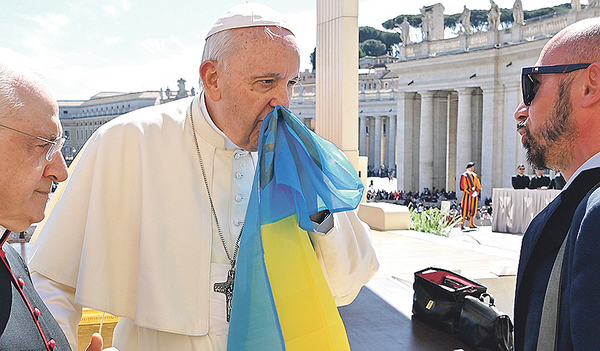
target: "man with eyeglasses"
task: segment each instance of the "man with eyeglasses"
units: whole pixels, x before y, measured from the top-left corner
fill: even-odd
[[[512,185],[514,189],[525,189],[529,186],[530,180],[528,176],[524,174],[525,170],[525,166],[522,164],[517,166],[517,174],[512,177]]]
[[[0,350],[71,350],[65,335],[35,290],[25,263],[18,253],[7,242],[11,232],[21,232],[43,219],[46,205],[50,196],[53,183],[65,181],[68,176],[65,161],[60,151],[65,139],[62,135],[62,129],[58,115],[58,105],[40,79],[27,71],[5,62],[0,62],[0,173],[0,247]],[[88,351],[102,349],[102,343],[100,335],[96,335]]]
[[[514,319],[515,333],[515,350],[594,350],[600,345],[600,301],[595,297],[600,289],[600,191],[598,187],[600,180],[600,18],[593,18],[572,24],[558,33],[545,45],[535,66],[523,68],[522,77],[523,100],[514,113],[528,160],[535,169],[559,169],[568,181],[561,193],[532,221],[523,237],[516,288]]]

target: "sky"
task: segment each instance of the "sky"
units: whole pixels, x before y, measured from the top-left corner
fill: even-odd
[[[177,80],[185,78],[187,90],[194,86],[198,89],[198,72],[205,36],[216,19],[228,9],[242,2],[242,0],[174,0],[168,1],[144,0],[4,0],[0,4],[0,58],[9,57],[27,65],[40,75],[58,100],[85,100],[100,92],[134,92],[164,89],[177,90]],[[282,14],[297,37],[301,52],[301,70],[310,69],[310,55],[316,45],[316,0],[253,0],[271,7]],[[359,0],[359,26],[370,26],[383,31],[382,23],[401,14],[419,14],[420,7],[437,3],[433,0],[428,2],[400,0]],[[490,9],[489,0],[442,0],[446,14],[461,13],[464,5],[471,9]],[[529,10],[561,4],[568,0],[522,0],[524,9]],[[502,8],[512,8],[514,0],[494,0]]]

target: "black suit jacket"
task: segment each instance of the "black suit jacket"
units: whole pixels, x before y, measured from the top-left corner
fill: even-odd
[[[512,176],[512,185],[514,189],[525,189],[529,186],[530,180],[530,178],[526,175],[517,175],[519,174]]]
[[[529,189],[535,189],[539,188],[543,186],[550,187],[551,181],[549,177],[547,176],[542,175],[541,177],[537,177],[537,175],[533,177],[532,177],[529,184]]]
[[[8,244],[3,244],[2,250],[9,265],[11,270],[18,282],[14,282],[12,275],[0,258],[0,350],[14,351],[19,350],[44,350],[71,351],[70,346],[63,332],[35,290],[25,263],[19,254]],[[47,348],[41,333],[36,324],[36,319],[39,324],[48,344],[57,345],[52,349]],[[24,283],[22,289],[26,299],[22,296],[20,291],[16,286],[19,282]],[[39,316],[33,317],[37,313],[35,309],[39,310]],[[27,305],[31,305],[31,311]]]
[[[600,224],[587,225],[597,231],[584,236],[578,227],[585,216],[580,213],[587,210],[586,203],[582,201],[588,193],[600,180],[600,167],[583,172],[541,212],[531,222],[523,238],[517,278],[514,315],[515,337],[515,351],[536,350],[537,340],[544,297],[551,270],[558,251],[571,225],[576,230],[570,239],[565,252],[565,265],[567,273],[562,277],[569,277],[570,266],[577,262],[594,262],[582,254],[576,257],[572,241],[587,237],[586,242],[579,242],[578,246],[593,251],[597,257],[600,244]],[[588,350],[596,348],[600,345],[600,340],[591,340],[590,335],[595,335],[596,339],[600,338],[600,333],[596,332],[597,323],[593,323],[584,328],[593,331],[585,336],[572,327],[575,319],[588,320],[584,318],[600,319],[600,302],[579,297],[579,302],[575,305],[570,298],[572,292],[590,289],[587,282],[581,281],[581,276],[576,276],[580,281],[563,278],[563,291],[559,328],[558,350],[583,350],[587,348],[572,346],[577,344],[582,345],[598,342]],[[600,264],[596,265],[592,264],[588,269],[600,273]],[[588,216],[592,220],[600,221],[600,215],[593,213]],[[590,276],[590,280],[598,281],[595,285],[600,285],[600,277]],[[583,251],[580,247],[579,252]]]

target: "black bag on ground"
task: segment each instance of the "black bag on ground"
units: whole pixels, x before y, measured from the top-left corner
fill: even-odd
[[[456,337],[466,344],[475,348],[480,351],[510,351],[514,349],[513,336],[513,325],[508,315],[495,307],[494,303],[494,299],[492,295],[485,293],[478,298],[468,295],[464,296],[464,300],[458,323],[456,330]],[[486,295],[490,300],[489,304],[485,302]]]
[[[414,315],[447,332],[453,334],[456,328],[465,294],[478,297],[488,289],[486,287],[474,281],[457,274],[450,271],[438,268],[427,268],[414,273],[414,278],[413,313]]]

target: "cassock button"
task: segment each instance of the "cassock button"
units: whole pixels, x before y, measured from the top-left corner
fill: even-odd
[[[20,278],[17,279],[19,285],[21,288],[25,286],[25,282],[24,279]]]
[[[236,179],[240,179],[244,176],[243,175],[242,173],[238,171],[238,172],[235,173],[235,175]]]
[[[33,313],[36,318],[40,316],[41,315],[41,311],[37,308],[34,308],[34,309]]]
[[[238,227],[242,224],[242,221],[238,220],[240,219],[235,219],[234,221],[234,225]]]
[[[52,339],[48,342],[48,346],[53,349],[56,348],[56,341]]]
[[[242,155],[240,153],[236,152],[234,155],[234,157],[237,161]]]
[[[239,194],[235,196],[235,201],[238,203],[242,202],[244,199],[245,198],[241,195]]]

